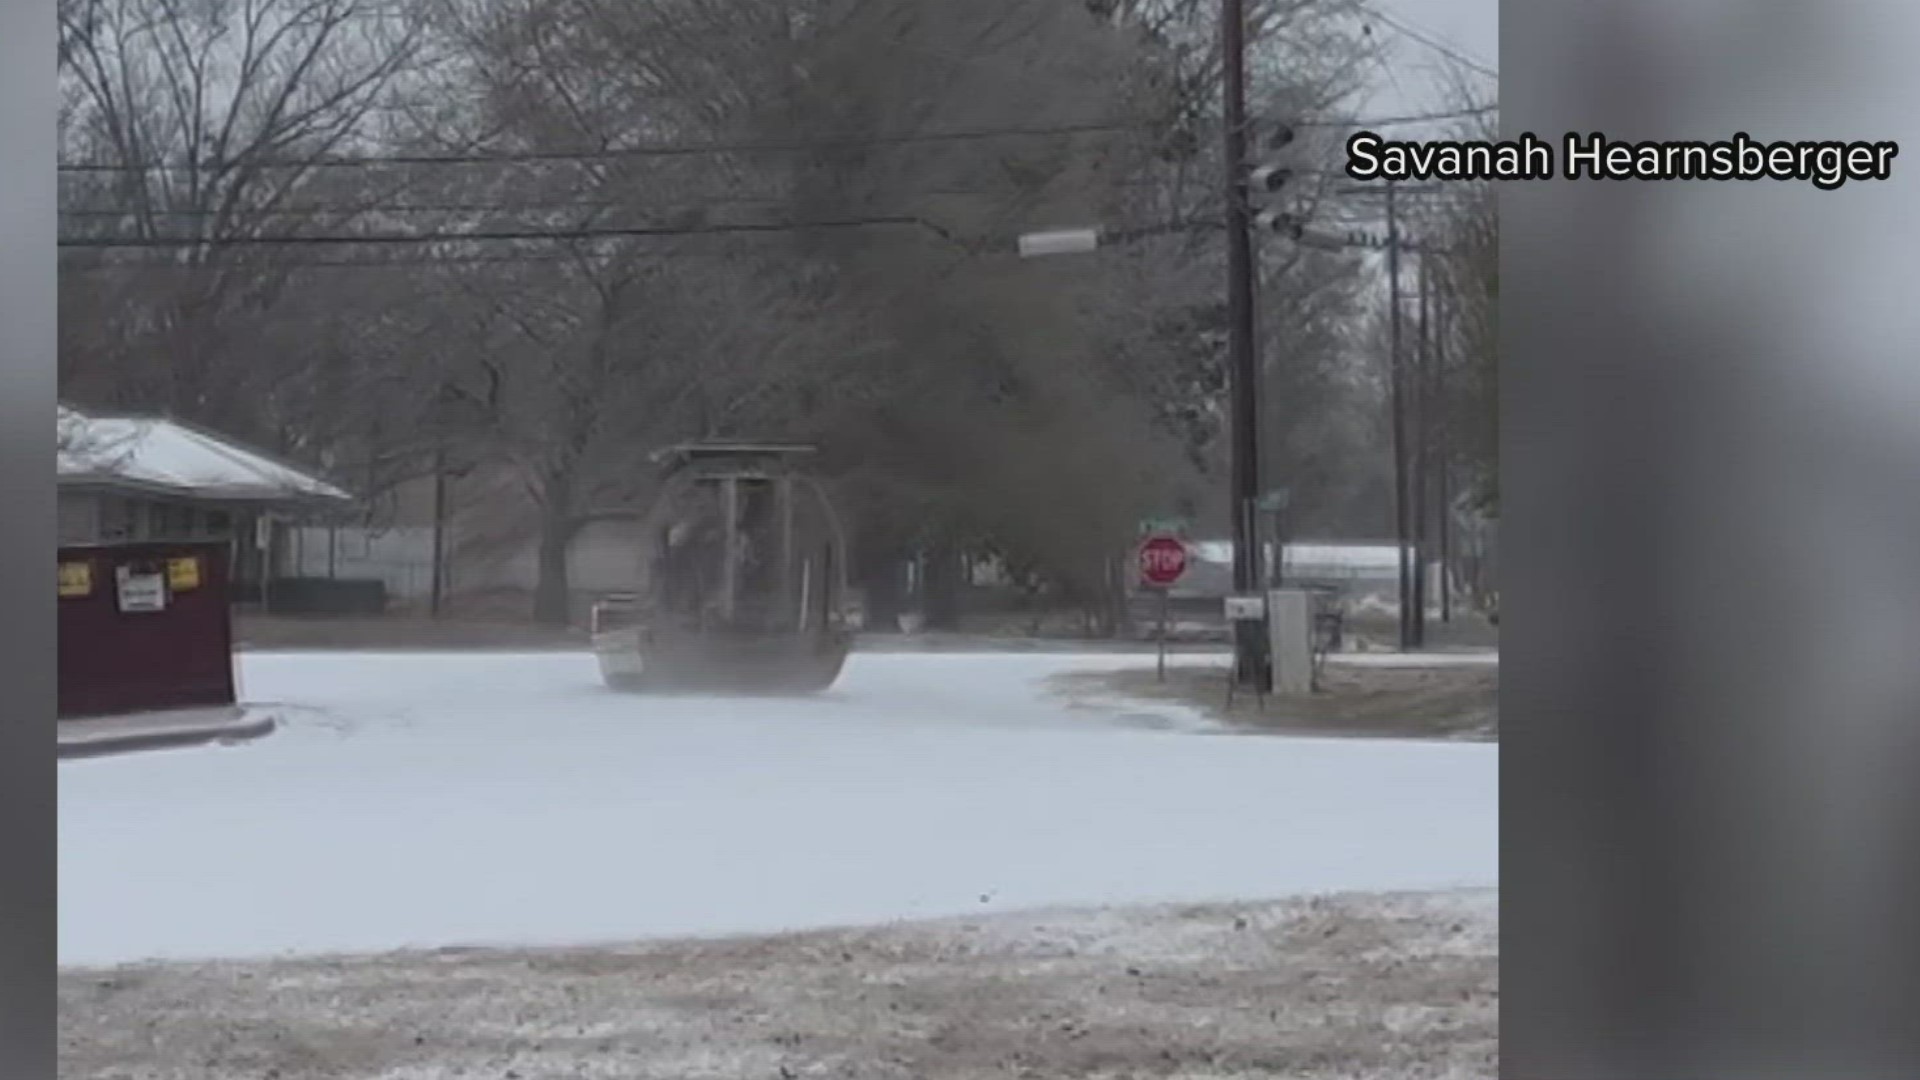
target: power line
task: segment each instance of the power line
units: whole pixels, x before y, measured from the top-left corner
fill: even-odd
[[[237,216],[270,218],[333,215],[353,216],[426,213],[467,214],[528,214],[636,210],[660,213],[698,211],[721,206],[778,207],[793,202],[792,196],[768,195],[715,195],[691,199],[656,202],[638,199],[533,199],[525,201],[477,201],[344,204],[334,205],[310,201],[297,204],[248,210]],[[224,212],[217,208],[185,207],[141,211],[86,206],[59,209],[60,217],[92,219],[122,219],[132,217],[193,219],[218,216]],[[1012,189],[980,188],[937,188],[898,192],[891,197],[899,200],[963,197],[1015,197],[1022,193]],[[1156,181],[1126,181],[1115,185],[1123,188],[1156,186]]]
[[[933,223],[913,216],[684,229],[598,229],[356,236],[270,237],[239,238],[239,245],[297,247],[308,242],[333,249],[369,243],[388,247],[470,241],[546,241],[735,233],[764,234],[822,228],[911,225],[934,233],[945,242],[973,254],[988,253],[995,245],[994,241],[959,237]],[[398,257],[278,260],[276,266],[295,268],[357,268],[569,262],[572,256],[558,252],[521,251],[502,254],[422,254]],[[1142,225],[1118,226],[1101,230],[1104,242],[1122,245],[1159,236],[1223,229],[1224,221],[1195,219]],[[84,239],[58,243],[60,248],[102,250],[161,250],[197,245],[197,241]],[[196,271],[196,266],[165,262],[117,261],[63,265],[67,272]],[[768,249],[732,249],[699,251],[673,250],[648,253],[650,258],[731,257],[748,252],[769,253]]]
[[[731,153],[766,153],[861,149],[916,144],[1028,137],[1054,137],[1087,134],[1110,134],[1151,129],[1151,124],[1106,121],[1021,128],[988,128],[880,136],[845,137],[814,140],[726,141],[685,142],[570,150],[358,156],[333,156],[307,159],[249,158],[247,164],[265,168],[320,168],[384,166],[414,166],[597,161],[631,158],[676,157]],[[219,164],[210,162],[157,162],[126,164],[107,162],[71,162],[58,165],[58,171],[73,173],[104,173],[150,171],[185,171]]]
[[[350,257],[317,259],[307,258],[276,260],[272,267],[287,270],[330,269],[387,269],[404,270],[458,266],[572,264],[576,258],[569,254],[551,251],[538,253],[524,251],[510,254],[460,255],[418,254],[382,258]],[[66,263],[60,266],[60,273],[128,273],[147,274],[166,271],[193,273],[202,270],[199,266],[168,262],[134,261],[116,261],[93,263]],[[692,250],[649,252],[648,259],[729,259],[748,254],[767,254],[765,250],[751,252],[743,249]]]
[[[1463,198],[1466,194],[1461,188],[1449,185],[1460,181],[1439,180],[1409,183],[1353,184],[1343,185],[1334,189],[1334,194],[1351,197],[1384,197],[1391,185],[1394,195],[1402,197],[1446,197]]]
[[[708,223],[688,225],[592,225],[567,228],[542,227],[503,229],[436,229],[414,232],[364,232],[289,234],[256,233],[219,236],[65,236],[56,241],[59,248],[105,250],[172,250],[225,247],[324,247],[580,241],[741,234],[775,234],[827,229],[906,226],[922,229],[957,247],[978,247],[982,241],[963,241],[946,229],[916,214],[894,214],[807,221]],[[504,214],[609,209],[621,205],[615,202],[545,203],[498,205],[480,203],[347,208],[359,214],[443,211]],[[88,209],[61,211],[64,216],[107,218],[131,216],[128,212]],[[156,216],[192,219],[210,211],[185,209],[159,212]],[[1350,186],[1335,189],[1335,194],[1365,196],[1374,192]],[[1308,168],[1297,170],[1308,175],[1340,176],[1342,171]],[[264,212],[270,216],[325,210],[317,207]],[[779,201],[717,198],[712,203],[757,201],[773,205]],[[701,204],[678,204],[683,208],[696,208]],[[1409,188],[1409,194],[1428,192]],[[1165,230],[1155,226],[1148,234]]]
[[[1296,126],[1309,127],[1353,127],[1370,129],[1420,123],[1427,123],[1486,115],[1497,111],[1497,105],[1480,105],[1461,108],[1369,118],[1323,119],[1298,121]]]
[[[746,196],[710,195],[694,200],[654,203],[601,199],[563,200],[536,200],[524,202],[429,202],[334,206],[312,203],[247,211],[252,216],[280,217],[329,214],[420,213],[480,213],[485,214],[615,210],[630,208],[654,210],[683,210],[725,205],[782,205],[788,200],[779,196]],[[1368,118],[1318,118],[1292,122],[1301,127],[1348,127],[1375,128],[1484,115],[1497,110],[1497,106],[1485,105],[1466,108]],[[216,216],[220,211],[209,208],[175,208],[139,211],[93,207],[60,208],[59,215],[72,218],[111,219],[139,216],[186,219]],[[898,192],[895,197],[903,199],[1014,196],[1018,191],[983,187],[952,187]],[[1165,186],[1162,180],[1143,178],[1109,183],[1121,189],[1151,189]],[[1343,175],[1343,170],[1308,167],[1295,170],[1306,175]]]
[[[157,236],[67,235],[56,242],[63,249],[169,250],[224,247],[393,245],[476,242],[548,241],[742,234],[766,234],[863,227],[914,226],[962,247],[969,244],[929,219],[915,214],[896,213],[805,221],[709,223],[686,225],[589,225],[567,228],[536,225],[511,229],[437,229],[418,232],[274,233]],[[343,207],[336,212],[353,216],[414,213],[463,213],[505,215],[593,211],[626,208],[638,211],[697,210],[709,205],[738,204],[781,205],[781,199],[720,197],[707,201],[641,207],[609,200],[572,202],[408,204]],[[136,216],[132,211],[86,208],[59,210],[61,217],[111,221]],[[328,207],[312,205],[261,210],[257,216],[270,218],[328,213]],[[217,213],[203,208],[152,211],[148,217],[194,220]],[[992,192],[953,190],[911,193],[906,197],[922,195],[997,194]],[[1307,168],[1300,173],[1333,177],[1344,175],[1342,170]]]
[[[528,215],[571,212],[595,212],[621,209],[656,213],[696,211],[722,206],[780,207],[792,200],[778,196],[743,196],[713,195],[698,199],[661,202],[605,199],[560,199],[517,202],[420,202],[329,205],[313,202],[248,210],[242,216],[255,219],[336,215],[355,217],[389,214],[437,214]],[[143,210],[85,206],[60,208],[56,213],[65,219],[118,220],[137,217],[182,220],[192,220],[218,216],[225,212],[217,208],[189,207]],[[937,188],[898,192],[892,197],[900,200],[961,197],[1017,197],[1019,191],[987,188]],[[687,226],[686,231],[744,231],[810,227],[802,222],[783,225]],[[155,246],[183,246],[226,243],[223,238],[184,236],[151,240]],[[1111,182],[1113,188],[1131,191],[1148,191],[1165,187],[1163,180],[1146,178]],[[1345,177],[1345,169],[1304,166],[1293,170],[1302,176]],[[99,239],[90,246],[122,246],[146,244],[146,237],[123,242]],[[910,215],[889,215],[888,222]],[[673,231],[670,227],[658,227],[663,234]],[[245,242],[269,242],[263,238]]]
[[[1405,93],[1394,66],[1390,63],[1385,49],[1375,48],[1369,50],[1369,55],[1373,62],[1385,76],[1397,95],[1404,97]],[[1371,40],[1373,36],[1373,29],[1371,25],[1363,25],[1363,34]]]
[[[963,239],[926,218],[908,213],[820,220],[680,225],[596,225],[567,228],[435,229],[416,232],[368,232],[283,234],[261,233],[220,236],[65,236],[56,241],[60,249],[123,250],[176,250],[197,248],[398,246],[444,244],[584,241],[618,239],[687,237],[706,235],[779,234],[820,230],[885,227],[911,227],[929,232],[944,242],[964,248],[978,248],[983,241]],[[462,204],[462,209],[478,213],[506,213],[595,208],[598,204],[554,204],[525,206]],[[398,206],[354,209],[367,213],[441,209],[432,207]],[[98,210],[63,211],[67,216],[122,217],[127,214]],[[1196,224],[1189,222],[1176,227],[1150,226],[1142,236],[1184,230]],[[161,216],[195,217],[206,211],[184,210],[161,212]],[[1335,189],[1341,195],[1367,195],[1373,192],[1351,187]],[[1339,175],[1338,170],[1306,169],[1303,173]],[[1114,235],[1137,233],[1141,230],[1121,227]]]
[[[957,242],[948,231],[919,217],[899,216],[819,221],[733,224],[684,227],[665,226],[597,227],[568,229],[442,231],[408,233],[317,234],[303,235],[238,235],[216,239],[149,237],[74,237],[57,240],[57,247],[69,249],[175,249],[208,246],[304,246],[321,247],[486,242],[535,242],[752,233],[777,233],[865,227],[908,226],[925,229],[948,241]]]
[[[628,209],[663,212],[699,210],[717,206],[784,206],[789,200],[771,196],[735,196],[715,195],[696,200],[657,203],[602,199],[560,200],[534,200],[523,202],[425,202],[327,205],[313,202],[296,205],[261,208],[247,211],[245,217],[295,217],[329,215],[363,216],[367,215],[433,213],[456,214],[531,214],[565,212],[587,212]],[[216,208],[194,207],[141,211],[87,207],[59,209],[59,216],[92,219],[121,219],[131,217],[176,218],[192,219],[216,216],[223,212]],[[904,198],[964,195],[991,195],[995,192],[948,190],[904,193]]]
[[[1499,78],[1497,69],[1468,55],[1462,50],[1439,39],[1434,35],[1410,25],[1398,17],[1381,10],[1377,5],[1369,3],[1363,9],[1374,18],[1412,40],[1474,71],[1493,79]]]
[[[1364,229],[1349,229],[1338,235],[1309,232],[1298,242],[1311,246],[1332,249],[1386,251],[1396,248],[1403,253],[1440,256],[1464,254],[1467,250],[1466,246],[1403,236],[1397,242],[1387,235]]]
[[[346,168],[600,162],[613,160],[695,156],[731,153],[785,153],[1013,138],[1040,138],[1095,134],[1143,133],[1158,129],[1160,123],[1107,121],[1020,128],[991,128],[816,140],[660,143],[639,146],[587,148],[568,150],[333,156],[306,159],[265,157],[248,158],[246,164],[261,168]],[[1490,105],[1462,109],[1379,117],[1305,118],[1290,122],[1307,127],[1382,127],[1467,117],[1493,111]],[[59,162],[57,172],[71,174],[104,174],[138,172],[176,172],[217,168],[221,161],[119,163],[95,161]]]
[[[698,200],[661,202],[597,199],[565,200],[533,200],[522,202],[423,202],[328,205],[315,203],[254,209],[237,216],[251,219],[319,216],[358,217],[392,214],[439,214],[528,215],[626,210],[653,213],[695,212],[722,206],[781,207],[793,200],[772,196],[714,196]],[[191,220],[219,216],[224,212],[216,208],[188,207],[140,211],[84,206],[58,209],[59,217],[95,220],[118,220],[136,217]],[[1014,197],[1018,192],[981,189],[946,189],[900,192],[893,197],[897,200],[950,197]],[[1115,187],[1145,189],[1159,186],[1153,181],[1123,183]],[[195,238],[185,237],[183,243],[195,242]]]
[[[612,210],[635,207],[640,204],[615,200],[554,200],[517,203],[460,202],[353,205],[330,205],[318,203],[261,208],[247,211],[245,216],[278,217],[336,214],[351,215],[402,213],[478,213],[482,214]],[[98,219],[118,219],[132,217],[175,218],[199,218],[219,215],[222,211],[216,208],[197,207],[160,209],[142,211],[93,207],[61,208],[57,213],[64,217]],[[777,205],[784,201],[770,197],[712,196],[697,202],[644,204],[644,209],[657,210],[695,209],[713,205]]]

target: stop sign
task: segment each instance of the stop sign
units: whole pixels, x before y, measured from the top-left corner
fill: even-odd
[[[1141,541],[1137,556],[1140,577],[1144,584],[1155,587],[1169,587],[1180,579],[1187,566],[1187,546],[1177,537],[1162,534],[1147,537]]]

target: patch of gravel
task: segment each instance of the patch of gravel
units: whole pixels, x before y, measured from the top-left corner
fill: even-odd
[[[1157,707],[1163,725],[1187,729],[1312,736],[1347,736],[1492,742],[1498,740],[1498,664],[1464,663],[1396,664],[1330,663],[1322,673],[1320,691],[1310,694],[1256,696],[1241,692],[1228,704],[1228,664],[1183,662],[1170,664],[1163,682],[1151,667],[1066,672],[1049,678],[1049,691],[1071,707],[1090,708],[1109,713],[1153,715]]]
[[[767,937],[546,950],[463,950],[257,962],[155,964],[62,972],[59,985],[62,1078],[98,1080],[451,1080],[546,1080],[835,1077],[935,1080],[984,1077],[1361,1080],[1465,1080],[1496,1075],[1498,899],[1487,891],[1142,909],[1043,912]]]

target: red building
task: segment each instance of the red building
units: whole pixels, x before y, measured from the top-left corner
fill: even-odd
[[[92,416],[62,407],[59,418],[59,715],[63,718],[234,704],[231,609],[237,568],[264,576],[270,571],[276,524],[352,503],[348,495],[311,472],[211,433],[167,419]]]

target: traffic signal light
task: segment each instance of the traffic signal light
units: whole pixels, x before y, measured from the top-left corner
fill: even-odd
[[[1260,230],[1283,235],[1297,241],[1303,237],[1305,222],[1297,215],[1283,211],[1272,209],[1266,209],[1254,216],[1254,224]]]
[[[1252,170],[1249,179],[1249,186],[1256,193],[1271,194],[1277,192],[1293,178],[1294,171],[1286,167],[1274,165],[1265,165]]]
[[[1247,194],[1251,200],[1278,195],[1296,177],[1296,169],[1285,165],[1269,163],[1251,169],[1247,176]],[[1269,207],[1254,215],[1252,225],[1263,232],[1275,233],[1299,242],[1306,224],[1300,216],[1278,207]],[[1267,150],[1279,150],[1294,142],[1295,132],[1291,125],[1281,123],[1275,125],[1266,140]]]

